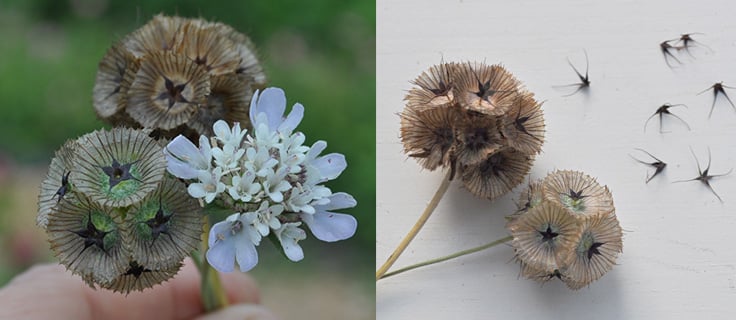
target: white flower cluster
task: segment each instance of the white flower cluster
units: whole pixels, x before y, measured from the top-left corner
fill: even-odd
[[[223,120],[218,121],[213,125],[214,137],[200,136],[199,148],[183,136],[178,136],[170,142],[164,151],[170,173],[182,179],[191,179],[187,190],[191,196],[211,204],[216,198],[235,212],[226,219],[212,226],[209,236],[209,249],[206,255],[208,261],[217,271],[228,272],[233,271],[236,260],[242,272],[252,269],[259,262],[256,248],[262,239],[272,233],[278,238],[287,257],[294,262],[303,259],[303,252],[298,242],[306,238],[306,232],[301,228],[305,223],[316,238],[329,242],[347,239],[353,236],[357,227],[357,220],[350,215],[331,212],[330,210],[349,208],[357,204],[354,198],[346,193],[334,193],[321,183],[337,178],[347,166],[344,155],[336,153],[319,156],[326,147],[326,142],[320,141],[306,147],[304,134],[293,131],[303,118],[304,106],[296,104],[285,118],[286,98],[282,89],[269,87],[261,93],[256,92],[251,102],[250,117],[254,130],[250,135],[236,123],[231,127]]]

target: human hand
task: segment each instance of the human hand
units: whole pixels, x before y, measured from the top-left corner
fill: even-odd
[[[200,296],[200,279],[199,274],[191,260],[187,259],[180,272],[171,280],[142,292],[133,292],[126,296],[106,290],[93,290],[78,277],[65,270],[61,265],[50,264],[38,265],[17,276],[0,291],[0,319],[80,319],[196,319],[203,320],[226,319],[277,319],[270,311],[259,305],[260,296],[254,280],[247,275],[236,273],[222,274],[222,282],[228,297],[230,306],[217,312],[205,315]]]

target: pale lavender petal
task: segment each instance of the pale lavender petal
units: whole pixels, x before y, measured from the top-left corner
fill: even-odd
[[[256,266],[258,262],[258,256],[256,248],[254,244],[244,235],[235,237],[235,255],[241,272],[246,272],[250,270]]]
[[[206,194],[203,183],[193,183],[189,185],[187,189],[189,194],[193,197],[196,198],[200,198],[205,197]]]
[[[304,108],[301,104],[297,103],[292,107],[291,111],[286,118],[281,124],[278,128],[278,132],[287,132],[291,133],[299,124],[302,121],[304,113]]]
[[[190,165],[186,163],[179,161],[167,154],[166,156],[167,162],[167,168],[168,172],[175,176],[179,178],[186,179],[192,179],[197,177],[198,171]]]
[[[228,139],[229,138],[231,134],[231,130],[228,124],[223,120],[219,120],[214,123],[213,127],[213,131],[217,137],[224,139]]]
[[[302,214],[301,216],[302,220],[306,223],[315,237],[322,241],[331,242],[343,240],[350,238],[355,234],[357,227],[357,220],[351,215],[336,213],[321,211],[319,211],[313,215],[309,214]]]
[[[259,113],[265,113],[267,116],[267,123],[270,130],[275,131],[283,120],[282,118],[286,107],[286,99],[284,91],[279,88],[272,87],[264,89],[257,97],[257,102],[255,95],[251,103],[251,119],[255,119]]]
[[[339,192],[334,194],[329,197],[330,203],[326,205],[322,206],[317,206],[318,210],[326,211],[331,210],[338,209],[351,208],[357,206],[357,201],[349,194],[343,192]]]
[[[235,245],[230,241],[221,241],[212,246],[209,248],[206,254],[206,258],[209,264],[215,269],[220,272],[231,272],[234,270],[235,254]]]
[[[166,145],[165,152],[169,153],[175,157],[187,162],[188,162],[195,158],[200,156],[200,153],[196,146],[188,139],[181,135],[179,135]]]
[[[318,169],[321,175],[321,181],[331,180],[337,178],[345,169],[347,165],[344,155],[337,153],[333,153],[320,157],[316,159],[311,164]]]
[[[313,160],[326,148],[327,144],[325,141],[320,140],[316,142],[315,142],[307,153],[305,161],[309,162]]]

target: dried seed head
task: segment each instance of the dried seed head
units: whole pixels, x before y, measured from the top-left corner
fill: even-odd
[[[152,269],[140,264],[136,261],[131,261],[124,273],[120,275],[111,282],[100,284],[100,286],[106,289],[127,294],[133,291],[142,291],[145,289],[150,288],[167,280],[173,278],[173,276],[177,274],[181,266],[181,262],[170,268],[158,270]]]
[[[479,197],[487,198],[492,200],[503,195],[521,183],[531,168],[533,158],[530,157],[510,148],[505,148],[491,155],[487,159],[475,164],[462,167],[462,180],[465,186],[470,192]]]
[[[580,229],[577,221],[569,212],[554,204],[547,202],[533,208],[515,220],[508,223],[507,227],[513,237],[512,245],[515,249],[517,258],[525,264],[535,269],[547,272],[551,270],[560,269],[568,264],[576,239],[580,237]]]
[[[145,127],[167,129],[171,129],[187,122],[196,111],[200,104],[205,102],[210,89],[209,77],[205,69],[182,55],[164,52],[153,54],[142,63],[129,91],[127,110],[128,114],[139,123]]]
[[[592,177],[581,172],[564,170],[551,173],[545,179],[543,183],[545,187],[544,193],[547,200],[558,203],[574,214],[590,216],[600,214],[612,214],[614,209],[612,196],[608,188],[602,186]]]
[[[37,218],[37,225],[46,229],[48,222],[48,216],[54,207],[62,201],[66,201],[77,202],[74,190],[74,181],[69,178],[71,170],[75,169],[73,161],[76,142],[72,140],[68,140],[56,153],[49,167],[48,172],[40,187],[39,197],[38,201],[39,207]]]
[[[93,92],[94,107],[97,114],[101,119],[107,119],[121,112],[125,107],[127,103],[127,93],[139,67],[137,59],[123,47],[122,43],[117,43],[110,48],[105,55],[100,63]]]
[[[201,104],[193,116],[186,125],[190,128],[193,129],[200,135],[213,136],[212,128],[214,123],[218,120],[224,120],[230,123],[240,122],[242,128],[250,128],[249,108],[248,107],[253,94],[253,91],[242,78],[242,75],[232,74],[217,76],[211,78],[211,92],[207,97],[205,103]]]
[[[469,110],[491,115],[499,116],[504,114],[514,103],[519,90],[520,82],[516,79],[506,69],[499,65],[493,65],[489,66],[482,63],[467,63],[458,65],[458,69],[457,90],[456,95],[461,106]]]
[[[78,138],[75,153],[76,170],[72,171],[70,178],[75,184],[76,188],[92,200],[102,205],[116,207],[124,207],[138,202],[158,187],[159,183],[163,177],[166,166],[165,158],[161,156],[163,148],[154,140],[147,136],[148,132],[126,128],[114,128],[110,131],[102,130],[93,132]]]
[[[66,267],[86,280],[97,283],[107,283],[113,281],[118,275],[124,271],[128,263],[127,256],[122,243],[120,225],[121,221],[115,220],[111,214],[111,209],[81,197],[78,201],[62,201],[49,213],[47,231],[52,251]]]
[[[401,136],[405,152],[416,159],[426,169],[433,170],[439,167],[451,167],[450,180],[454,177],[456,169],[462,172],[462,179],[466,188],[478,196],[493,199],[503,195],[521,182],[530,169],[533,156],[540,152],[544,137],[544,123],[540,105],[534,98],[533,94],[523,89],[520,82],[501,66],[481,63],[443,63],[431,67],[412,82],[414,86],[405,97],[407,103],[401,115]]]
[[[181,42],[177,51],[181,52],[191,60],[197,64],[202,66],[212,75],[233,74],[239,65],[239,58],[237,49],[235,43],[229,39],[222,37],[217,28],[214,26],[207,25],[203,26],[201,20],[190,20],[184,24],[182,32],[187,37],[182,37]]]
[[[598,215],[585,218],[581,227],[582,233],[576,243],[574,251],[573,258],[568,266],[567,273],[569,279],[564,282],[572,289],[578,289],[583,287],[598,279],[612,268],[619,253],[622,253],[622,230],[615,215]]]
[[[198,248],[202,231],[202,218],[201,208],[196,200],[188,195],[185,185],[177,179],[167,176],[162,182],[156,191],[152,192],[142,201],[131,209],[127,215],[130,219],[125,222],[129,224],[125,238],[130,239],[126,243],[130,250],[131,258],[141,265],[153,270],[169,269],[178,265],[189,253]]]
[[[540,152],[544,140],[545,126],[541,104],[536,101],[531,93],[526,92],[518,95],[516,101],[509,110],[502,118],[501,132],[507,140],[508,145],[526,154],[536,154]]]
[[[180,32],[187,19],[179,17],[170,17],[159,14],[155,16],[151,21],[133,33],[126,37],[123,41],[125,48],[138,59],[144,58],[144,56],[162,51],[173,51],[181,41],[184,34]]]
[[[450,155],[455,139],[453,131],[453,124],[456,122],[457,114],[455,110],[450,108],[440,108],[420,110],[413,108],[406,108],[401,115],[401,138],[404,145],[404,149],[405,153],[412,157],[416,158],[423,167],[429,170],[433,170],[440,166],[445,166],[449,164],[450,160]]]
[[[502,148],[504,143],[498,129],[496,118],[487,116],[483,114],[473,112],[471,113],[464,113],[464,117],[456,121],[455,132],[455,137],[457,141],[455,153],[458,162],[464,165],[473,165],[489,158],[489,156]]]
[[[208,134],[212,127],[214,117],[220,117],[232,124],[239,121],[243,127],[248,123],[247,113],[254,90],[264,88],[267,80],[256,54],[254,47],[248,37],[221,23],[214,23],[203,20],[157,15],[144,26],[127,36],[109,50],[100,64],[93,94],[95,110],[101,119],[115,126],[156,129],[162,138],[173,137],[179,134]]]
[[[446,63],[442,63],[431,67],[411,83],[418,86],[411,89],[405,99],[408,105],[421,110],[427,108],[445,107],[450,105],[454,102],[453,83],[453,78],[452,74],[456,67],[454,63],[450,64]]]
[[[512,243],[515,249],[517,258],[521,263],[522,275],[528,278],[543,282],[556,278],[562,280],[570,289],[577,289],[586,286],[610,270],[615,263],[618,254],[622,252],[622,230],[616,217],[611,196],[607,188],[601,186],[591,177],[580,172],[570,171],[557,171],[548,175],[545,179],[532,183],[520,199],[519,210],[511,215],[507,227],[513,238]],[[544,225],[545,221],[551,221],[551,216],[560,217],[558,221],[570,221],[567,235],[572,234],[565,246],[556,246],[553,258],[551,246],[562,235],[560,222]],[[569,190],[560,197],[560,192],[550,190],[565,190]],[[611,209],[596,210],[603,207]],[[534,235],[535,228],[539,233]]]

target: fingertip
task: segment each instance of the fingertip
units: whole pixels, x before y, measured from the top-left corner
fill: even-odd
[[[239,305],[233,305],[218,311],[201,316],[195,319],[198,320],[244,320],[242,319],[251,320],[275,320],[280,319],[263,306],[248,304],[241,304]]]
[[[255,280],[247,274],[235,271],[230,273],[221,273],[220,278],[227,294],[230,304],[240,304],[244,303],[251,304],[260,304],[261,299],[259,290]]]

